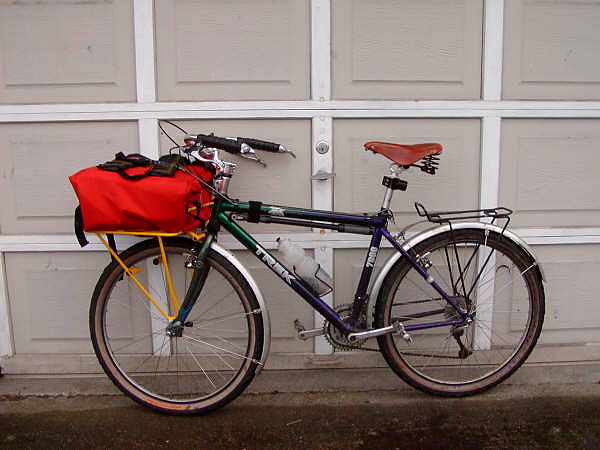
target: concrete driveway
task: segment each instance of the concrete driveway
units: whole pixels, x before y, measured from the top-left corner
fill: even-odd
[[[262,448],[576,448],[600,448],[600,384],[553,385],[544,384],[536,386],[506,385],[480,395],[463,399],[440,399],[413,391],[395,391],[246,394],[224,408],[208,415],[196,417],[177,417],[161,415],[143,408],[121,396],[33,397],[23,398],[4,396],[0,402],[0,448]]]

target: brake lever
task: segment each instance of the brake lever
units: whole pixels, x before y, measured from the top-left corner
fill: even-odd
[[[191,152],[189,153],[195,160],[213,165],[217,171],[221,172],[225,172],[226,162],[219,158],[218,149],[203,148],[203,149],[194,150],[199,154],[195,155]]]
[[[241,149],[240,156],[246,159],[252,160],[260,164],[266,169],[267,165],[257,154],[253,148],[246,144],[242,144]]]
[[[284,145],[280,145],[279,153],[286,153],[293,157],[295,160],[296,158],[296,156],[293,151],[287,149]]]

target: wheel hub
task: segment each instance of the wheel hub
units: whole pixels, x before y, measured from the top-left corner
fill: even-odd
[[[170,337],[182,337],[183,333],[183,329],[186,327],[193,327],[193,322],[189,322],[181,323],[180,321],[176,321],[169,324],[166,329],[166,335]]]

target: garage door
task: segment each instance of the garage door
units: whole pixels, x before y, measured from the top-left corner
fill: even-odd
[[[600,290],[600,201],[597,194],[598,139],[600,132],[600,34],[600,2],[501,0],[442,1],[438,0],[288,0],[212,1],[206,0],[40,1],[0,2],[0,363],[6,373],[98,373],[87,330],[87,309],[96,278],[109,260],[96,240],[82,252],[71,233],[75,199],[66,177],[80,168],[110,159],[116,151],[139,152],[155,158],[168,150],[169,142],[159,131],[157,119],[171,119],[193,132],[253,136],[284,143],[298,158],[267,154],[267,170],[242,160],[230,191],[234,197],[296,206],[349,211],[376,211],[384,194],[380,182],[388,162],[360,150],[366,140],[387,140],[408,143],[438,141],[445,147],[437,176],[409,173],[409,191],[394,198],[393,208],[399,225],[416,219],[411,205],[416,199],[434,209],[508,206],[516,210],[512,225],[536,251],[548,275],[545,330],[532,360],[545,363],[599,360],[599,305],[594,294]],[[260,284],[272,313],[273,341],[268,368],[383,366],[383,360],[375,353],[334,353],[325,340],[298,341],[293,323],[297,318],[308,327],[321,326],[323,320],[230,238],[222,241],[244,262]],[[306,249],[335,277],[335,291],[325,298],[332,306],[351,302],[368,242],[359,236],[283,227],[248,227],[267,248],[275,248],[275,239],[285,233]],[[311,180],[319,170],[336,174],[332,179]]]

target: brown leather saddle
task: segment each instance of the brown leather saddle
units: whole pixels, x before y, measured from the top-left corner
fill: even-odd
[[[438,143],[426,143],[411,145],[406,145],[374,141],[365,143],[364,146],[367,150],[380,154],[386,157],[397,164],[403,166],[409,166],[426,157],[439,154],[442,150],[442,146]]]

